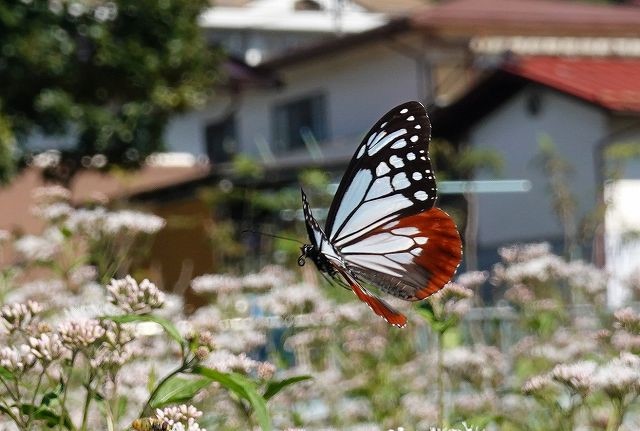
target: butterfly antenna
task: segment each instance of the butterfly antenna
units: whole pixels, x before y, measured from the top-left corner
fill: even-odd
[[[296,239],[284,237],[258,231],[249,229],[245,229],[240,233],[246,233],[251,232],[249,233],[254,233],[269,237],[286,240],[296,242],[304,245],[304,243],[303,242]]]

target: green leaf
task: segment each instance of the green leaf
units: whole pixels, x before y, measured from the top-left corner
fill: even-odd
[[[283,389],[288,386],[299,382],[312,379],[313,377],[309,375],[301,375],[278,381],[273,381],[269,382],[263,395],[266,400],[269,400]]]
[[[30,404],[21,404],[20,409],[21,413],[32,417],[36,420],[44,421],[48,427],[54,427],[61,423],[69,430],[74,429],[74,427],[68,415],[66,413],[62,418],[57,413],[44,406],[37,407]]]
[[[114,316],[105,316],[101,319],[110,320],[116,323],[124,324],[124,323],[147,322],[153,322],[161,325],[166,332],[177,342],[182,346],[185,345],[186,341],[180,334],[177,328],[167,319],[157,316],[145,314],[146,315],[142,315],[126,314],[128,315]]]
[[[53,401],[59,397],[59,393],[55,391],[51,391],[43,395],[41,402],[41,405],[45,406],[49,406],[52,402]]]
[[[187,379],[174,376],[165,382],[154,396],[150,403],[151,407],[155,408],[159,408],[168,404],[184,402],[191,400],[198,392],[211,384],[212,382],[211,378]]]
[[[273,430],[265,398],[258,393],[256,386],[251,380],[246,377],[236,373],[224,373],[210,368],[199,366],[193,368],[193,373],[198,374],[218,382],[227,389],[233,392],[240,397],[246,399],[251,405],[261,428],[264,431],[269,431]]]
[[[0,366],[0,377],[1,377],[6,380],[15,380],[15,377],[7,368]]]

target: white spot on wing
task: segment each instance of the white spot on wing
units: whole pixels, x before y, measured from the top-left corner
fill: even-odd
[[[366,147],[365,145],[362,145],[359,150],[356,156],[357,159],[361,158],[365,151]]]
[[[418,140],[419,139],[417,135],[415,135],[410,138],[411,142],[417,142]]]
[[[404,166],[404,162],[400,158],[395,155],[392,155],[389,159],[389,163],[395,167],[397,168],[401,168]]]
[[[410,183],[404,172],[400,172],[393,177],[392,183],[393,187],[397,190],[400,190],[406,188],[410,186]]]
[[[334,243],[355,232],[360,232],[367,228],[367,229],[380,220],[382,220],[400,210],[412,206],[412,201],[398,193],[378,200],[362,203],[345,224],[343,230],[339,233],[339,237],[334,239]]]
[[[425,191],[421,190],[414,193],[415,198],[421,201],[423,201],[427,199],[428,198],[428,194]]]
[[[400,235],[410,236],[420,232],[419,228],[413,227],[404,227],[402,228],[398,228],[391,231],[393,234]]]
[[[412,174],[412,178],[417,181],[423,178],[422,174],[420,172],[415,172]]]
[[[388,135],[387,136],[386,132],[381,132],[379,136],[371,144],[368,151],[369,156],[375,154],[391,142],[397,138],[407,133],[407,129],[400,129]]]
[[[390,179],[387,175],[386,177],[377,178],[373,183],[367,194],[366,199],[369,200],[375,199],[379,197],[385,196],[393,191],[391,187]]]
[[[409,116],[408,118],[407,116],[407,121],[412,121],[416,118],[413,116]]]
[[[390,169],[388,165],[384,162],[382,162],[377,166],[376,171],[376,175],[379,176],[379,177],[384,175],[390,171]]]
[[[407,159],[411,161],[415,159],[416,157],[414,153],[411,152],[407,154]]]
[[[400,113],[403,114],[408,112],[408,110],[409,109],[405,108],[401,110]]]
[[[351,253],[355,254],[364,253],[377,253],[384,254],[398,252],[407,250],[414,246],[414,241],[410,237],[400,236],[396,236],[386,232],[367,237],[360,241],[351,245],[342,248],[341,252],[346,254]]]
[[[427,237],[418,237],[414,238],[415,242],[420,245],[423,245],[427,243],[428,239]]]
[[[402,139],[397,141],[392,145],[391,146],[392,149],[399,149],[405,147],[407,143],[406,140]]]

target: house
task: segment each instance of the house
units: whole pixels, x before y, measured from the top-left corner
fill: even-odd
[[[206,110],[174,118],[167,131],[166,140],[170,150],[210,156],[212,164],[224,163],[235,153],[248,154],[267,164],[301,164],[341,160],[350,155],[358,140],[375,119],[396,103],[416,99],[430,105],[450,104],[486,68],[501,62],[501,56],[506,52],[528,55],[640,56],[640,8],[629,6],[612,6],[541,0],[453,0],[412,10],[409,15],[389,17],[385,23],[363,31],[325,38],[268,56],[252,66],[257,73],[267,73],[277,78],[280,85],[254,88],[238,93],[219,92]]]
[[[636,207],[620,197],[640,193],[640,58],[598,57],[523,56],[510,59],[480,80],[455,102],[433,112],[434,135],[464,145],[496,151],[503,156],[505,164],[503,178],[527,180],[532,187],[525,193],[475,194],[473,207],[478,221],[476,236],[477,250],[467,249],[466,254],[477,253],[480,268],[497,261],[496,248],[506,243],[547,241],[555,245],[557,250],[570,246],[572,241],[582,238],[589,241],[582,250],[576,248],[567,250],[575,257],[592,258],[597,263],[607,265],[615,276],[628,275],[633,268],[640,269],[635,252],[638,248],[622,241],[621,223],[610,223],[615,219],[637,219]],[[559,157],[568,169],[559,179],[564,183],[558,185],[574,198],[568,206],[570,212],[564,224],[554,208],[552,174],[539,163],[542,142],[552,143]],[[606,185],[616,211],[606,213],[607,231],[601,207]],[[609,299],[620,303],[620,294],[612,293]],[[479,173],[475,179],[486,179],[488,175]],[[623,151],[634,145],[635,151]],[[631,228],[638,229],[637,223]]]
[[[596,167],[592,146],[619,130],[631,130],[635,114],[633,99],[638,72],[636,63],[640,53],[640,7],[535,0],[453,0],[415,10],[409,15],[390,18],[386,24],[361,32],[332,38],[281,53],[255,65],[255,72],[277,77],[278,85],[254,87],[237,94],[219,94],[208,110],[174,119],[166,136],[171,149],[209,155],[214,171],[225,165],[235,152],[252,156],[275,174],[310,165],[334,170],[337,179],[360,140],[374,121],[391,107],[410,99],[423,101],[434,114],[434,136],[448,138],[458,143],[497,149],[506,159],[504,178],[531,180],[534,189],[515,198],[515,212],[522,221],[505,227],[498,212],[504,195],[484,195],[480,198],[479,257],[480,268],[495,260],[496,246],[509,242],[547,239],[560,244],[564,234],[547,205],[549,194],[539,181],[544,175],[528,164],[545,132],[565,156],[583,168],[575,173],[580,214],[584,215],[594,207],[604,176]],[[541,209],[531,211],[517,199],[534,201]],[[518,56],[521,62],[504,64],[505,53]],[[493,115],[476,119],[462,106],[473,106],[476,115]],[[606,92],[613,81],[616,101]],[[574,128],[564,127],[571,118],[576,120]],[[176,139],[185,135],[174,130],[189,131],[188,139]],[[579,141],[582,150],[570,153]],[[513,136],[492,136],[507,131]],[[461,131],[468,132],[468,139],[459,136]],[[517,111],[526,102],[527,111]]]

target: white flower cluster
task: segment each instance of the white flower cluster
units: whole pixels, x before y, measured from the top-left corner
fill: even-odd
[[[627,307],[614,312],[615,326],[618,328],[620,328],[635,334],[640,334],[640,315],[634,311],[631,307]]]
[[[29,337],[30,351],[37,359],[46,364],[55,360],[67,354],[69,349],[65,348],[59,335],[55,333],[51,334],[46,333],[42,333],[36,337]]]
[[[34,319],[43,309],[41,305],[37,302],[29,300],[25,303],[6,304],[0,308],[0,320],[9,332],[12,332],[17,330],[26,329],[31,324]]]
[[[592,389],[592,378],[595,373],[597,365],[594,361],[579,361],[571,364],[562,364],[556,365],[550,373],[550,376],[553,380],[565,385],[576,392],[584,394]]]
[[[165,301],[165,294],[146,278],[140,284],[128,274],[124,279],[112,279],[110,284],[106,286],[109,301],[128,313],[145,314],[162,307]]]
[[[267,378],[270,373],[272,375],[275,369],[270,363],[257,361],[250,358],[244,353],[237,355],[227,351],[218,349],[212,352],[206,360],[205,365],[222,372],[229,372],[234,371],[246,374],[256,372]]]
[[[48,261],[53,259],[58,253],[60,251],[62,242],[64,238],[59,230],[55,228],[48,228],[41,236],[31,235],[25,235],[14,242],[14,247],[17,252],[26,259],[32,261]]]
[[[34,201],[39,204],[49,204],[61,202],[67,202],[71,200],[72,194],[70,190],[61,186],[57,185],[51,185],[49,186],[44,186],[36,188],[32,193],[32,197]]]
[[[196,420],[202,416],[202,412],[198,410],[192,405],[184,405],[167,407],[156,410],[156,418],[169,426],[171,431],[206,431],[206,429],[200,427]]]
[[[108,213],[104,221],[105,230],[109,234],[118,234],[124,232],[152,234],[156,233],[164,227],[166,223],[164,219],[155,215],[131,210],[122,210],[114,212]]]
[[[266,291],[279,286],[290,285],[293,281],[293,277],[291,273],[278,266],[267,266],[257,273],[238,276],[215,274],[209,274],[200,276],[193,279],[191,283],[191,287],[195,292],[203,294],[230,294],[228,293],[251,291],[257,292]]]
[[[18,347],[12,346],[7,346],[0,348],[0,365],[13,373],[21,373],[32,367],[36,363],[36,358],[32,353],[30,348],[27,344],[23,344]]]
[[[97,319],[86,319],[84,320],[77,320],[65,322],[59,325],[58,330],[61,336],[63,343],[68,347],[73,350],[85,348],[94,343],[105,335],[106,331]]]
[[[10,232],[6,230],[2,229],[0,229],[0,245],[10,240],[12,236]]]
[[[619,357],[613,359],[607,363],[599,366],[594,361],[580,361],[568,364],[558,364],[548,373],[532,377],[523,385],[522,392],[528,395],[539,393],[553,387],[554,382],[564,386],[583,396],[592,391],[601,390],[611,398],[621,399],[628,394],[640,394],[640,357],[623,351]]]
[[[307,283],[302,283],[293,285],[282,285],[273,289],[266,295],[260,298],[260,303],[265,310],[275,315],[301,314],[312,313],[325,313],[330,311],[331,307],[328,301],[319,289]]]
[[[93,238],[97,238],[104,235],[133,234],[155,234],[166,225],[166,221],[162,218],[155,215],[132,210],[108,211],[102,207],[98,207],[93,209],[79,209],[71,213],[64,225],[72,232],[81,232]]]

